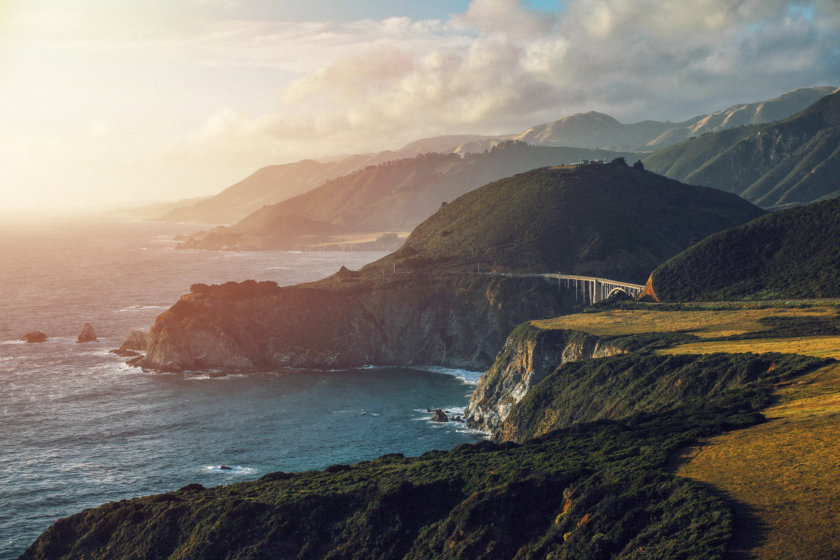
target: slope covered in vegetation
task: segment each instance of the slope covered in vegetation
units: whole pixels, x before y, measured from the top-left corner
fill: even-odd
[[[806,109],[784,120],[764,125],[755,125],[706,134],[682,143],[665,148],[645,158],[644,163],[649,169],[687,183],[705,185],[736,193],[764,208],[811,202],[840,195],[840,186],[837,181],[840,171],[840,90],[821,99]]]
[[[441,207],[439,211],[415,229],[402,248],[376,265],[411,270],[439,269],[559,272],[595,275],[627,281],[643,282],[654,267],[698,239],[761,215],[762,211],[733,195],[712,189],[685,185],[652,173],[617,162],[609,164],[596,164],[538,169],[489,184]]]
[[[832,200],[778,212],[757,219],[749,223],[711,236],[664,263],[653,271],[649,285],[661,301],[707,300],[750,297],[764,299],[786,297],[810,298],[829,297],[840,297],[840,200]]]
[[[430,451],[415,459],[393,454],[354,465],[335,465],[319,472],[271,473],[257,481],[207,489],[194,484],[170,493],[107,504],[58,521],[27,550],[22,559],[89,558],[457,558],[562,558],[566,559],[723,558],[735,526],[729,504],[703,486],[677,477],[668,469],[669,461],[680,449],[731,429],[757,425],[775,384],[803,375],[823,360],[777,355],[655,357],[644,353],[625,357],[588,360],[546,378],[517,408],[526,413],[519,428],[523,441],[462,445],[450,451]],[[543,420],[570,407],[586,411],[583,417]],[[591,399],[570,380],[590,385],[598,398]],[[632,364],[639,358],[655,362],[657,367],[640,369]],[[621,393],[624,408],[613,407],[610,393]],[[577,406],[588,401],[588,410]]]
[[[311,187],[309,191],[278,203],[262,207],[233,225],[195,234],[185,241],[183,247],[211,249],[228,248],[247,249],[298,248],[326,243],[331,240],[330,233],[357,233],[409,231],[437,210],[443,201],[449,201],[484,184],[513,174],[548,165],[577,162],[582,159],[610,159],[633,154],[576,148],[530,146],[520,142],[508,141],[484,153],[466,154],[449,154],[430,153],[368,166]],[[282,224],[300,222],[322,224],[321,236],[313,238],[307,230],[298,231]]]

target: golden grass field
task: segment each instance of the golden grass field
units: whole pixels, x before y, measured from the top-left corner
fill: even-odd
[[[769,422],[746,429],[727,433],[704,442],[700,449],[691,450],[676,474],[708,484],[723,492],[742,506],[735,511],[750,512],[753,521],[737,527],[735,557],[765,560],[799,559],[824,560],[840,558],[840,511],[837,507],[840,489],[840,365],[834,364],[811,374],[791,385],[777,390],[782,403],[765,411]]]
[[[699,446],[684,451],[676,475],[709,485],[733,501],[736,513],[736,535],[731,558],[763,560],[832,560],[840,558],[840,397],[840,364],[833,364],[776,388],[777,404],[764,411],[767,422],[747,429],[730,432],[705,441]],[[730,309],[665,311],[650,309],[611,310],[599,313],[586,313],[533,322],[543,328],[576,330],[602,336],[665,332],[686,332],[704,339],[719,338],[768,330],[759,320],[766,317],[837,317],[837,309],[830,306],[795,308],[734,308]],[[662,353],[763,352],[795,353],[840,359],[840,336],[782,338],[772,337],[748,340],[706,340],[665,349]]]
[[[781,317],[837,317],[837,309],[829,306],[820,307],[788,308],[781,307],[707,310],[699,309],[695,310],[661,311],[654,309],[622,309],[593,313],[582,313],[531,322],[536,326],[547,329],[560,329],[581,331],[598,336],[626,335],[633,334],[682,332],[695,335],[701,338],[716,338],[757,332],[768,328],[759,322],[762,318]]]

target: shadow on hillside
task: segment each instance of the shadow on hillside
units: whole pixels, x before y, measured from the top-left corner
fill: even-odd
[[[734,519],[733,528],[733,536],[723,557],[724,560],[752,560],[756,557],[752,553],[755,549],[764,544],[769,529],[761,519],[756,508],[748,504],[739,501],[727,492],[711,484],[693,479],[688,479],[696,484],[700,485],[710,494],[724,501],[732,510]],[[677,453],[666,463],[665,470],[676,476],[680,466],[698,454],[708,443],[700,441],[683,449]]]
[[[768,532],[768,526],[760,519],[757,508],[737,500],[728,493],[710,484],[697,481],[693,481],[702,486],[711,494],[723,500],[729,505],[733,512],[734,519],[732,540],[728,544],[723,560],[751,560],[756,557],[751,553],[758,547],[765,543]]]

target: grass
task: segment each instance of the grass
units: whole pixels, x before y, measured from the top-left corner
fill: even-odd
[[[823,560],[840,558],[840,519],[835,506],[840,496],[840,390],[840,364],[833,364],[791,381],[778,384],[773,394],[775,404],[763,411],[768,422],[714,436],[684,451],[677,476],[707,485],[732,502],[736,513],[735,537],[728,557],[762,560],[802,559]],[[568,329],[606,337],[650,333],[688,333],[702,340],[656,351],[658,355],[729,354],[777,352],[840,360],[840,336],[833,335],[837,322],[837,310],[832,302],[812,301],[799,307],[799,302],[753,303],[722,303],[709,310],[700,305],[653,306],[649,308],[614,309],[599,313],[588,313],[532,322],[545,329]]]
[[[776,392],[780,403],[764,412],[770,422],[710,438],[677,472],[678,476],[712,485],[748,508],[756,520],[751,530],[742,531],[741,551],[745,557],[766,560],[794,558],[819,560],[840,558],[840,518],[835,505],[840,494],[840,439],[837,426],[840,421],[840,365],[835,364],[821,369]]]
[[[753,339],[725,341],[709,341],[683,344],[657,352],[662,355],[701,354],[707,354],[720,352],[729,353],[765,353],[770,352],[798,354],[822,358],[831,358],[840,360],[840,337],[836,336],[826,337],[803,337],[781,338]]]
[[[797,308],[756,306],[754,307],[709,310],[693,309],[666,310],[648,309],[617,309],[596,313],[582,313],[531,322],[535,326],[546,329],[561,329],[579,331],[598,336],[614,336],[653,333],[682,333],[694,335],[700,338],[717,338],[734,336],[765,331],[768,327],[764,321],[776,319],[831,318],[837,317],[837,310],[831,307],[813,307]]]

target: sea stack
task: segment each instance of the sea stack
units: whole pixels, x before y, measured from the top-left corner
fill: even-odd
[[[88,342],[97,340],[96,333],[91,323],[85,323],[80,333],[77,338],[77,342],[80,343]]]
[[[25,334],[21,339],[23,341],[27,343],[42,343],[46,341],[48,337],[45,333],[38,331],[34,331]]]

